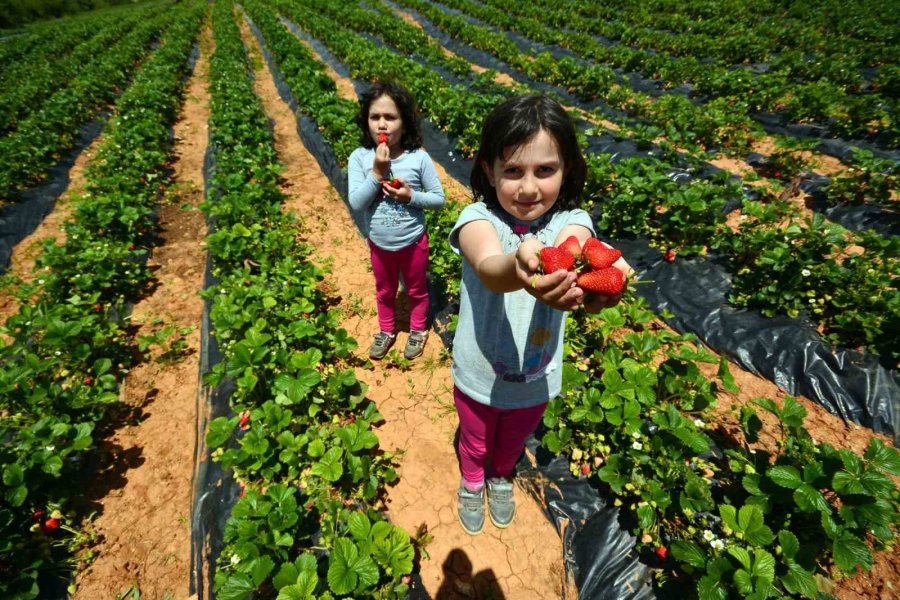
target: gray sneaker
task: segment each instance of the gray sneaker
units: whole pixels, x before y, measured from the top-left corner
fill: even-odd
[[[464,530],[471,535],[479,534],[483,530],[484,524],[484,488],[476,492],[471,491],[461,485],[458,491],[458,518]]]
[[[512,522],[514,518],[516,510],[514,495],[514,487],[512,479],[498,478],[489,478],[486,485],[488,492],[488,497],[490,520],[497,527],[502,529],[508,527]]]
[[[387,333],[380,330],[375,336],[369,351],[370,358],[377,360],[379,360],[383,358],[396,340],[396,335]]]
[[[414,330],[411,331],[404,350],[404,355],[407,360],[411,360],[419,356],[423,353],[424,348],[428,335],[427,331],[418,331]]]

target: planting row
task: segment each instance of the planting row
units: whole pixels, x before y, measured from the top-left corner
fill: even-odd
[[[231,385],[230,403],[235,416],[213,419],[205,437],[214,458],[243,489],[225,525],[223,547],[216,568],[214,591],[219,600],[242,600],[250,596],[265,598],[403,598],[407,593],[415,550],[409,534],[387,522],[381,510],[385,484],[396,479],[391,455],[380,451],[371,424],[383,419],[353,371],[356,341],[339,327],[339,313],[319,286],[325,272],[311,260],[313,249],[298,241],[296,218],[281,211],[284,199],[278,185],[279,168],[267,117],[254,93],[247,59],[231,2],[217,2],[212,12],[216,46],[211,65],[212,114],[210,126],[213,162],[205,211],[215,231],[206,240],[216,283],[205,290],[213,334],[225,358],[203,376],[206,386]],[[309,70],[308,100],[315,103],[324,95],[314,71]]]
[[[172,23],[171,10],[158,11],[113,45],[102,49],[102,53],[80,69],[76,77],[68,85],[54,92],[36,111],[17,123],[15,131],[0,140],[0,198],[11,201],[13,193],[43,179],[48,168],[57,161],[60,154],[72,146],[81,126],[93,117],[118,95],[130,79],[143,58],[150,52],[152,43],[162,35]]]
[[[617,67],[665,82],[670,88],[688,82],[696,94],[705,97],[735,100],[735,111],[767,111],[784,112],[791,121],[826,123],[834,135],[853,138],[882,135],[889,147],[896,148],[900,140],[892,103],[877,93],[861,95],[847,94],[845,85],[831,82],[823,74],[811,83],[797,83],[781,70],[757,74],[746,68],[730,68],[702,61],[694,57],[673,57],[666,54],[632,49],[622,46],[611,46],[595,39],[591,34],[570,30],[579,28],[579,19],[564,8],[530,3],[505,6],[494,0],[477,3],[472,0],[444,0],[443,5],[456,9],[502,31],[514,31],[532,41],[565,48],[579,56],[597,63]],[[556,28],[563,19],[567,30]]]
[[[3,466],[0,502],[0,596],[21,600],[38,597],[44,584],[56,589],[49,576],[69,575],[88,537],[79,529],[85,506],[78,492],[89,473],[97,438],[105,436],[119,407],[119,384],[141,352],[125,317],[131,304],[146,288],[152,276],[144,264],[153,240],[154,212],[167,179],[165,170],[171,144],[170,127],[175,118],[203,8],[200,3],[184,3],[170,11],[162,46],[147,59],[120,100],[96,159],[89,165],[87,191],[77,203],[74,218],[65,224],[65,243],[45,242],[35,283],[19,287],[20,312],[10,317],[1,331],[7,339],[0,350],[0,462]]]

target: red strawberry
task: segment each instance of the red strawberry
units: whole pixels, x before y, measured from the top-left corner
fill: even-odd
[[[378,137],[378,143],[380,144],[384,143],[384,144],[388,143],[389,139],[389,137],[387,133],[382,131],[383,132],[378,132],[377,139]]]
[[[671,249],[667,249],[664,255],[664,260],[668,262],[672,262],[674,261],[676,256],[676,252],[675,251]]]
[[[583,463],[581,466],[581,471],[584,476],[588,476],[589,475],[591,470],[590,467],[587,463]]]
[[[574,258],[577,259],[581,256],[581,245],[576,236],[569,236],[566,240],[559,245],[558,248],[565,250],[573,255]]]
[[[36,523],[42,520],[45,514],[45,511],[40,509],[33,511],[32,517],[32,521]]]
[[[594,269],[601,269],[609,267],[619,259],[622,255],[620,251],[606,246],[596,238],[589,238],[582,248],[582,255],[585,261]]]
[[[59,529],[60,523],[58,519],[50,517],[39,526],[43,534],[48,534]]]
[[[585,291],[611,296],[620,294],[624,289],[624,276],[620,270],[614,267],[608,267],[581,274],[577,280],[577,285]]]
[[[668,549],[664,546],[657,546],[654,551],[657,557],[661,560],[665,560],[668,555]]]
[[[245,411],[240,414],[239,426],[243,431],[249,429],[250,419],[250,415],[248,411]]]
[[[393,178],[390,182],[391,187],[397,188],[401,188],[402,182],[399,178]]]
[[[84,385],[91,385],[92,383],[92,378],[89,377],[85,377],[83,381]]]
[[[574,266],[575,258],[572,254],[565,250],[551,246],[546,246],[540,250],[540,256],[541,266],[545,274],[553,273],[559,270],[571,270]]]

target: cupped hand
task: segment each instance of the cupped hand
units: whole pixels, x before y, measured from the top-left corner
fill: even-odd
[[[521,243],[516,254],[516,270],[517,278],[523,283],[523,289],[540,301],[557,310],[569,311],[578,308],[583,300],[584,292],[575,285],[576,277],[575,272],[562,270],[547,274],[539,274],[539,250],[544,246],[535,238],[529,238]]]
[[[413,189],[402,179],[396,178],[391,182],[383,181],[382,187],[386,196],[402,204],[407,204],[411,201]],[[396,183],[399,184],[395,186],[391,183]]]

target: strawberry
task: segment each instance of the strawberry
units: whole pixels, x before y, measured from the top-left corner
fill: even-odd
[[[577,285],[585,291],[605,295],[612,296],[620,294],[624,289],[624,276],[619,269],[612,266],[585,273],[579,276],[577,280]]]
[[[587,463],[583,463],[581,466],[581,471],[584,476],[588,476],[589,475],[591,471],[590,467]]]
[[[250,415],[249,411],[245,411],[240,414],[239,427],[243,430],[247,431],[250,427]]]
[[[91,385],[93,380],[89,377],[85,377],[83,381],[84,385]]]
[[[664,255],[664,260],[668,262],[672,262],[674,261],[676,256],[676,252],[675,251],[671,249],[667,249]]]
[[[393,178],[390,182],[391,187],[397,188],[401,188],[402,182],[399,178]]]
[[[389,135],[385,132],[382,131],[377,133],[378,144],[387,144],[389,140]]]
[[[33,511],[32,517],[32,521],[36,523],[42,520],[45,515],[45,511],[40,509]]]
[[[566,240],[559,245],[558,248],[565,250],[573,255],[576,260],[580,257],[582,252],[580,243],[576,236],[569,236]]]
[[[48,518],[42,525],[41,529],[46,533],[51,532],[56,530],[60,528],[60,523],[58,519],[54,518]]]
[[[567,271],[573,269],[575,262],[575,257],[569,252],[565,250],[551,246],[546,246],[540,250],[540,256],[541,266],[545,274],[553,273],[559,270],[563,270]]]
[[[664,546],[657,546],[654,551],[656,556],[661,560],[665,560],[668,555],[668,549]]]
[[[619,250],[606,246],[596,238],[589,238],[582,248],[582,255],[585,261],[594,269],[601,269],[609,267],[619,259],[622,255]]]

